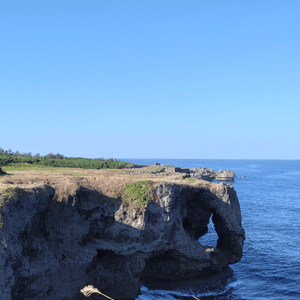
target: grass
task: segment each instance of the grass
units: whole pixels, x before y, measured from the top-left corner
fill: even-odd
[[[84,178],[81,176],[73,176],[72,178],[79,180],[82,180]]]
[[[61,173],[62,175],[67,174],[65,175],[82,176],[92,176],[92,174],[89,174],[77,171],[77,169],[73,169],[57,167],[58,168],[53,167],[53,168],[49,170],[52,173]],[[80,169],[81,171],[85,169]]]
[[[19,163],[15,164],[6,166],[2,166],[2,170],[6,172],[13,171],[18,171],[35,170],[47,170],[60,169],[58,168],[47,166],[33,164],[23,163]]]
[[[9,175],[12,175],[7,173],[5,174],[0,174],[0,178],[1,177]]]
[[[15,188],[11,187],[9,187],[4,190],[5,196],[6,198],[11,199],[15,197],[16,196],[16,192]],[[3,225],[3,220],[0,212],[0,230],[2,229]],[[4,200],[0,202],[0,208],[1,208],[5,206],[5,202]]]
[[[147,205],[151,200],[151,199],[148,194],[150,187],[150,182],[149,180],[147,181],[139,181],[132,183],[128,183],[124,185],[122,198],[122,202],[124,203],[130,201],[128,202],[134,203],[140,205]]]
[[[196,182],[196,179],[194,178],[185,178],[187,179],[183,179],[185,180],[192,184]]]
[[[154,172],[159,170],[159,166],[151,166],[153,167],[149,167],[142,170],[145,172],[151,172],[149,173]]]
[[[4,172],[0,166],[0,177],[3,176],[8,175],[5,171]]]
[[[15,188],[11,187],[9,187],[3,191],[5,191],[5,196],[10,199],[16,196],[16,193]]]
[[[37,171],[49,171],[53,173],[62,173],[70,175],[74,175],[75,177],[84,176],[88,176],[91,174],[87,174],[79,171],[84,169],[71,168],[67,167],[56,167],[46,166],[33,164],[21,163],[2,167],[2,170],[7,172],[12,171],[26,171],[30,170]],[[1,176],[10,175],[8,174],[3,174],[5,175],[1,175]]]

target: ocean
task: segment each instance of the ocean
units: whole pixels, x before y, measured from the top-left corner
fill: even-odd
[[[155,162],[162,164],[168,164],[179,167],[198,168],[202,166],[218,170],[232,169],[236,173],[236,177],[232,183],[237,193],[240,202],[242,217],[242,224],[246,234],[244,245],[243,257],[240,262],[231,266],[234,271],[235,278],[224,289],[212,292],[208,291],[202,294],[188,294],[167,291],[151,290],[141,286],[142,293],[136,300],[193,300],[193,295],[203,300],[223,300],[227,299],[238,300],[266,299],[279,300],[293,300],[300,299],[300,186],[299,182],[300,176],[300,160],[236,160],[182,159],[121,159],[132,163],[149,165]],[[217,235],[210,221],[208,233],[200,239],[201,243],[216,246]]]

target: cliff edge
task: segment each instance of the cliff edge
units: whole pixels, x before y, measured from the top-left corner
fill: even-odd
[[[51,299],[87,299],[79,292],[84,286],[93,285],[101,291],[116,300],[133,300],[139,295],[141,283],[150,288],[168,289],[189,288],[197,290],[204,290],[224,283],[232,274],[228,265],[236,263],[241,259],[245,235],[241,223],[241,215],[239,203],[236,193],[231,185],[214,183],[202,180],[186,180],[176,174],[170,177],[124,174],[118,171],[76,171],[68,170],[74,174],[65,176],[60,173],[61,177],[46,173],[15,172],[13,176],[0,178],[0,211],[1,215],[0,232],[0,291],[4,300]],[[198,238],[207,233],[207,227],[211,215],[218,235],[217,247],[199,244]],[[89,299],[99,299],[99,295],[92,295]],[[74,172],[82,172],[78,177]]]

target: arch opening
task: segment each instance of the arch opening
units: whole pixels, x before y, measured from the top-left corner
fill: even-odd
[[[215,226],[212,219],[213,217],[213,215],[210,216],[209,222],[207,226],[207,233],[199,238],[198,239],[198,240],[202,246],[207,246],[216,248],[219,237],[215,229]]]

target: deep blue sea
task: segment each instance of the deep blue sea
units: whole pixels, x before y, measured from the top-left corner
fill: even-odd
[[[194,295],[203,300],[223,300],[227,299],[238,300],[264,299],[281,300],[293,300],[300,299],[300,160],[226,160],[170,159],[123,159],[132,163],[149,165],[155,162],[181,167],[196,168],[202,166],[218,170],[231,169],[236,173],[236,177],[232,183],[237,193],[241,205],[242,223],[246,233],[243,257],[239,263],[231,266],[234,271],[235,279],[225,289],[215,292]],[[142,287],[142,294],[136,299],[141,300],[173,300],[177,299],[188,300],[194,300],[191,295],[153,290]],[[200,239],[203,243],[215,246],[217,237],[212,223],[209,223],[209,233]]]

